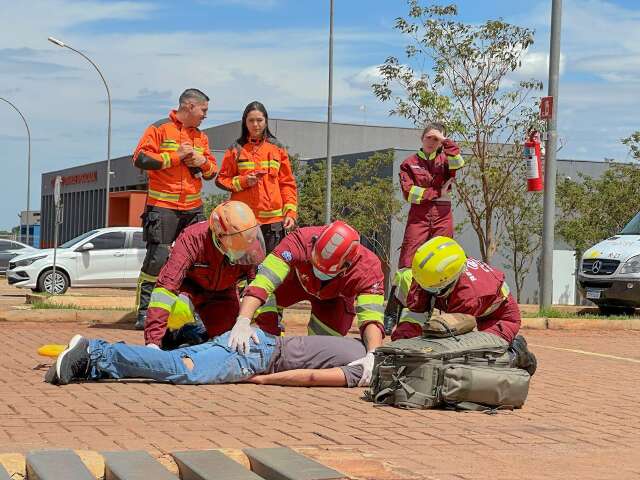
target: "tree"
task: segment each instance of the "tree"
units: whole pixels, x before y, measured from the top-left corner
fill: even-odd
[[[618,233],[624,226],[638,211],[638,204],[634,200],[640,197],[640,166],[633,164],[611,164],[600,178],[592,178],[579,173],[579,180],[575,181],[569,178],[559,179],[557,186],[557,204],[561,214],[556,223],[556,232],[578,251],[580,255],[588,248],[602,240]]]
[[[637,160],[640,160],[640,131],[636,131],[628,137],[622,139],[621,142],[629,147],[632,157]]]
[[[388,174],[393,165],[393,151],[376,152],[371,157],[350,163],[345,161],[336,162],[332,167],[332,210],[331,218],[343,220],[356,228],[375,252],[389,268],[390,262],[390,235],[391,217],[399,213],[401,206],[392,180]],[[307,167],[302,185],[299,185],[299,220],[301,225],[321,225],[324,219],[326,163],[321,161]]]
[[[512,270],[514,275],[516,300],[520,303],[523,286],[542,244],[542,199],[539,193],[526,191],[526,181],[519,181],[511,186],[507,193],[507,198],[501,203],[499,215],[503,217],[504,227],[504,236],[500,246],[501,253],[507,261],[503,266]]]
[[[509,192],[513,185],[512,178],[522,163],[522,140],[531,128],[542,130],[542,126],[537,118],[533,93],[542,89],[542,83],[535,80],[515,82],[508,77],[521,66],[522,57],[533,41],[533,30],[491,19],[483,24],[466,24],[456,20],[457,6],[420,6],[419,0],[408,0],[409,13],[407,18],[396,18],[395,28],[412,40],[405,50],[407,64],[394,57],[389,57],[379,68],[382,78],[381,82],[373,85],[374,94],[382,101],[394,103],[390,114],[405,117],[419,126],[430,120],[443,120],[450,135],[461,141],[467,164],[457,177],[457,195],[468,213],[468,221],[478,237],[482,259],[489,263],[505,233],[505,215],[508,211]]]
[[[204,197],[203,202],[204,215],[208,219],[211,213],[216,206],[224,201],[229,199],[229,193],[212,193],[214,194],[209,194]]]

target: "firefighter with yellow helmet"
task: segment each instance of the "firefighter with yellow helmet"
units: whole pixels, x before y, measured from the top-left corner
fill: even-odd
[[[436,308],[444,313],[466,314],[475,317],[478,330],[494,334],[510,343],[518,365],[533,374],[537,365],[535,357],[527,348],[526,340],[518,333],[521,323],[521,317],[517,302],[510,292],[503,272],[481,261],[467,257],[462,247],[454,240],[448,237],[439,236],[431,239],[420,246],[413,257],[411,269],[406,271],[396,291],[397,298],[406,307],[392,336],[393,340],[420,336],[427,318]]]

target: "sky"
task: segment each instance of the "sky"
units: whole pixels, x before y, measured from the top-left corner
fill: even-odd
[[[107,117],[106,90],[94,68],[79,55],[46,41],[51,35],[82,51],[100,66],[112,92],[112,158],[131,153],[145,127],[164,116],[176,105],[179,94],[187,87],[198,87],[211,97],[209,114],[202,128],[239,120],[246,104],[255,99],[264,102],[272,118],[326,120],[327,106],[329,0],[135,0],[0,0],[3,24],[0,34],[0,95],[15,104],[27,118],[32,136],[31,210],[39,209],[41,173],[106,159]],[[631,159],[620,139],[640,129],[640,3],[636,0],[563,0],[558,129],[564,145],[558,157],[582,160]],[[369,86],[376,81],[376,69],[389,55],[401,56],[407,40],[393,28],[395,18],[407,14],[407,0],[334,0],[334,122],[413,126],[407,120],[387,116],[391,105],[378,102]],[[551,1],[461,0],[456,2],[462,22],[480,23],[497,18],[535,30],[535,44],[526,52],[520,77],[544,80],[546,89]],[[0,101],[0,148],[3,152],[3,173],[0,177],[0,230],[17,226],[19,211],[26,208],[27,176],[27,152],[26,131],[18,113]]]

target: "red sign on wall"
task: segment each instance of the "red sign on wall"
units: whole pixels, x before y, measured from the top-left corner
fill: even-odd
[[[553,115],[553,97],[551,96],[541,97],[540,106],[540,112],[539,119],[551,119]]]
[[[97,180],[97,171],[93,171],[87,173],[65,176],[62,177],[62,185],[68,185],[88,183],[95,183]],[[55,178],[51,180],[52,187],[54,184]]]

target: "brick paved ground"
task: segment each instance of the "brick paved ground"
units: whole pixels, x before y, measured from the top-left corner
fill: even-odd
[[[73,324],[47,325],[0,323],[3,350],[0,372],[0,452],[23,452],[38,448],[67,448],[96,450],[145,449],[158,456],[175,449],[191,449],[290,446],[358,478],[439,479],[635,478],[640,476],[640,415],[637,398],[640,393],[640,332],[598,332],[527,331],[528,342],[535,345],[541,367],[533,382],[528,402],[523,410],[495,415],[433,411],[406,411],[390,408],[376,408],[360,400],[361,389],[286,388],[269,386],[235,385],[182,387],[138,382],[78,384],[58,388],[41,382],[44,370],[32,370],[41,359],[34,352],[41,343],[66,342],[73,333],[138,343],[142,340],[141,332]],[[599,357],[548,348],[569,348],[630,358],[637,362]]]

